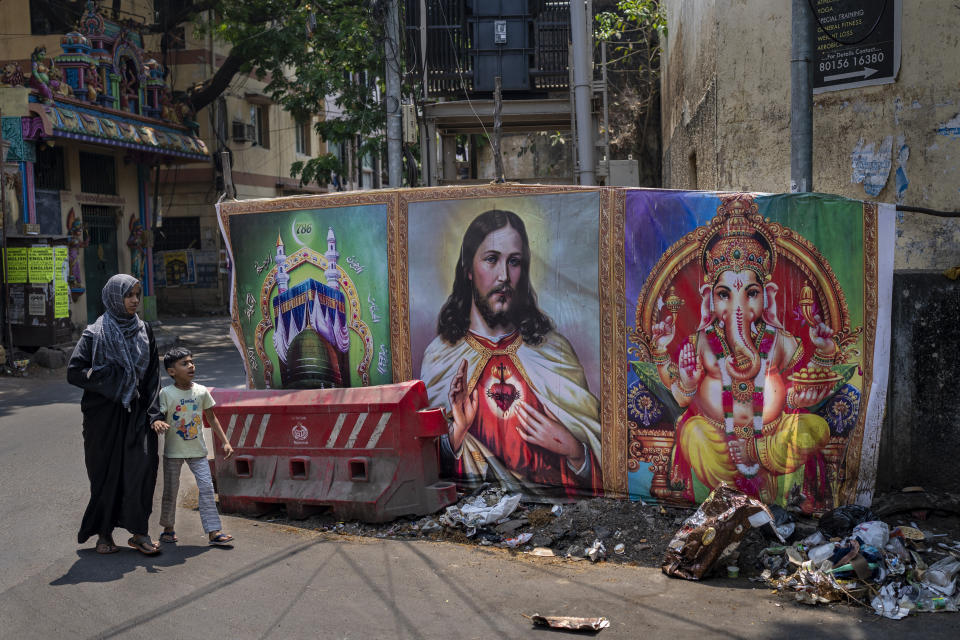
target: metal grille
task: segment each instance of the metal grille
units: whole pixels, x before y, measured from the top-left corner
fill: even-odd
[[[535,87],[539,89],[555,89],[564,90],[569,88],[568,53],[570,34],[570,7],[567,1],[561,2],[541,0],[534,20],[534,68],[531,72]]]
[[[81,180],[81,190],[86,193],[94,193],[115,195],[117,193],[115,160],[113,156],[81,152],[79,156]]]
[[[115,243],[117,231],[117,216],[115,208],[102,206],[82,205],[82,218],[90,240],[90,246]]]
[[[462,99],[465,91],[472,94],[476,91],[474,61],[478,50],[471,34],[471,26],[477,19],[474,9],[475,3],[464,0],[423,0],[426,12],[426,39],[427,91],[432,96],[445,96]],[[502,8],[509,8],[511,15],[522,16],[531,21],[532,53],[529,72],[531,90],[566,90],[568,85],[569,0],[529,0],[498,5]],[[421,0],[405,0],[405,22],[407,62],[410,69],[415,69],[419,80],[423,75],[421,60]],[[491,9],[484,4],[483,14],[489,18]]]
[[[164,217],[162,227],[156,230],[154,246],[154,251],[190,249],[198,249],[200,244],[200,218],[196,216],[188,217]]]

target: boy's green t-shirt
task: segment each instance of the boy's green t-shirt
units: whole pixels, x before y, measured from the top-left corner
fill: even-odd
[[[202,433],[203,423],[203,411],[214,406],[215,402],[206,386],[194,383],[189,390],[182,390],[171,384],[160,391],[160,408],[164,412],[170,428],[165,435],[164,457],[173,458],[186,458],[207,457],[207,451]]]

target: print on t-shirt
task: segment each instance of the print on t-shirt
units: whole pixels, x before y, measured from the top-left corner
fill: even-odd
[[[185,440],[193,440],[197,438],[200,432],[201,425],[198,424],[201,414],[199,405],[194,397],[190,397],[178,400],[173,413],[173,426],[180,437]],[[190,418],[190,422],[186,421],[183,415],[185,411]]]

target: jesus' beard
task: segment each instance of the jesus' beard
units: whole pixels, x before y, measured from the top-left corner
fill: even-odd
[[[485,323],[489,328],[502,327],[507,328],[516,326],[515,320],[517,315],[513,310],[519,307],[515,290],[509,285],[505,284],[494,288],[485,296],[480,293],[475,286],[473,290],[473,301]],[[489,301],[491,297],[502,294],[509,296],[510,300],[507,308],[499,311],[494,311]]]

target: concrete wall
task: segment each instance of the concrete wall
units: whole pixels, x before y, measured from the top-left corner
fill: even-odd
[[[892,354],[887,412],[881,438],[877,490],[895,490],[911,485],[921,485],[930,490],[941,489],[956,490],[958,482],[957,463],[960,458],[960,429],[957,425],[960,414],[960,395],[956,390],[957,363],[960,359],[960,325],[956,320],[960,302],[960,282],[949,280],[937,272],[900,272],[894,277]]]
[[[791,5],[790,0],[667,0],[668,35],[664,52],[663,99],[664,187],[784,192],[789,190],[789,77]],[[817,94],[814,98],[814,190],[857,198],[947,210],[958,208],[960,141],[956,125],[945,126],[960,114],[960,8],[932,0],[903,2],[901,67],[896,83]],[[906,213],[898,222],[896,269],[943,269],[959,262],[960,221]],[[867,195],[862,184],[852,182],[851,154],[858,144],[879,146],[888,137],[892,140],[891,169],[887,183],[877,196]],[[894,179],[901,147],[905,157],[903,167],[910,185],[898,195]],[[696,183],[691,178],[691,154],[696,154]]]

